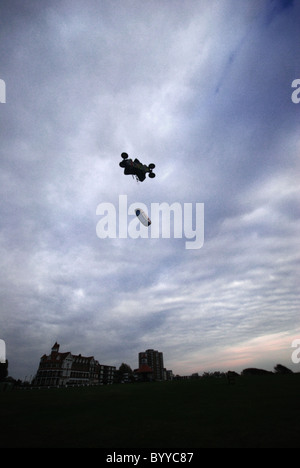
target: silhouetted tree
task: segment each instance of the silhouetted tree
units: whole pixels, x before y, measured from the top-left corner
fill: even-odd
[[[122,363],[120,367],[119,366],[119,371],[122,373],[127,373],[132,374],[132,370],[130,366],[125,363]]]
[[[274,368],[275,373],[280,374],[293,374],[293,371],[286,367],[280,364],[277,364]]]
[[[234,384],[236,380],[237,377],[239,377],[239,374],[237,372],[233,371],[228,371],[226,374],[228,384]]]
[[[246,368],[248,369],[244,369],[241,374],[244,376],[251,375],[261,375],[259,376],[273,374],[271,371],[268,371],[263,369],[251,368]]]
[[[125,363],[122,363],[116,373],[116,380],[118,383],[123,382],[130,382],[134,381],[133,372],[130,366]]]

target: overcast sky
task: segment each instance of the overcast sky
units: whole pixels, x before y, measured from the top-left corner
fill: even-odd
[[[271,369],[279,362],[298,372],[291,359],[293,339],[300,338],[299,292],[300,172],[300,104],[292,103],[292,81],[300,78],[300,2],[289,0],[87,0],[38,1],[0,0],[0,78],[6,82],[6,103],[0,103],[0,271],[0,338],[6,341],[9,374],[18,379],[35,374],[41,357],[57,340],[62,350],[97,358],[101,363],[119,366],[123,362],[138,368],[138,353],[152,347],[163,352],[165,367],[178,374],[230,369],[238,371],[250,366]],[[185,239],[159,238],[146,238],[99,238],[96,231],[99,204],[111,203],[119,214],[119,195],[127,195],[128,204],[143,203],[151,216],[151,203],[204,204],[204,245],[198,249],[186,250]],[[123,151],[147,164],[154,162],[156,177],[138,184],[131,176],[125,176],[119,165]],[[135,217],[128,215],[128,224]]]

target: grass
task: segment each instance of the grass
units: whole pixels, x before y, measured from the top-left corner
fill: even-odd
[[[234,385],[228,385],[225,379],[207,379],[153,383],[78,388],[17,391],[0,393],[0,447],[10,448],[17,447],[66,448],[77,447],[122,448],[203,448],[241,447],[292,448],[300,447],[299,427],[300,415],[300,374],[283,376],[239,377]]]

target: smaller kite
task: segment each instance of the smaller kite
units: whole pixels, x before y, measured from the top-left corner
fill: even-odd
[[[142,224],[147,227],[150,226],[151,222],[150,218],[148,217],[142,209],[136,209],[135,211],[136,215]]]

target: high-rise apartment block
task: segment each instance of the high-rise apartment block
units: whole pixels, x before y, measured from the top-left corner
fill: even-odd
[[[165,380],[165,375],[163,359],[163,353],[156,350],[150,349],[149,349],[144,352],[140,352],[139,355],[139,367],[146,364],[147,365],[153,370],[153,379],[156,380]]]

